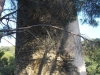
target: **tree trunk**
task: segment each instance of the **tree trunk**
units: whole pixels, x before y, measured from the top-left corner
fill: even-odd
[[[15,59],[16,57],[15,70],[14,75],[77,75],[79,74],[76,67],[81,66],[79,65],[76,65],[76,58],[81,55],[81,48],[79,43],[81,42],[80,39],[75,36],[72,35],[50,27],[40,26],[38,26],[33,28],[22,30],[24,31],[18,31],[16,35],[16,42]],[[19,0],[18,2],[18,6],[19,10],[17,14],[18,17],[17,22],[17,28],[30,26],[35,25],[49,25],[47,24],[58,26],[64,28],[65,26],[63,26],[63,25],[65,21],[64,19],[65,17],[61,14],[64,14],[57,11],[57,10],[61,9],[54,6],[53,8],[53,6],[51,3],[50,10],[49,8],[48,10],[49,6],[45,4],[48,3],[48,0],[41,0],[37,1],[33,0]],[[70,25],[75,22],[73,22],[66,26],[66,28],[72,31],[74,29],[74,25]],[[73,63],[69,61],[73,58],[75,58],[75,61],[74,59]],[[67,13],[70,15],[74,15],[69,13],[74,11],[71,11]],[[84,59],[82,58],[79,59],[78,62]],[[44,1],[47,3],[43,4],[43,2]],[[75,29],[75,33],[76,31],[78,29]],[[68,1],[70,2],[70,0],[65,0]],[[73,51],[74,51],[72,56],[72,52]],[[54,8],[55,7],[56,7],[55,11]],[[66,16],[67,18],[67,14],[65,14]],[[85,61],[82,61],[82,62],[83,63]],[[70,3],[72,4],[71,6],[74,4]],[[71,9],[73,8],[71,7],[70,7]],[[70,17],[72,18],[74,16]],[[71,39],[71,40],[68,39],[72,38]],[[70,42],[67,41],[69,40]],[[74,44],[72,43],[75,42]],[[77,53],[80,52],[79,54]],[[78,54],[77,56],[75,55]],[[52,3],[52,1],[50,2]],[[62,22],[63,20],[63,24]],[[73,37],[74,39],[72,39]],[[71,50],[72,48],[73,50]],[[77,48],[77,52],[76,50]],[[70,50],[71,52],[69,52]],[[41,4],[38,4],[39,3]],[[61,8],[62,10],[62,7]],[[68,35],[65,35],[66,34]],[[70,57],[71,56],[73,57]],[[82,66],[82,63],[81,65]]]
[[[2,13],[5,1],[6,0],[0,0],[0,15]]]
[[[69,54],[73,59],[74,57],[72,64],[77,67],[79,74],[80,75],[86,75],[86,71],[84,58],[82,52],[81,38],[79,36],[71,34],[72,33],[64,32],[64,35],[62,41],[63,42],[61,47],[63,47],[60,49],[64,49],[68,54],[69,52]],[[80,34],[78,20],[77,18],[76,20],[70,23],[68,23],[70,24],[66,26],[65,30],[69,30],[67,31],[72,32],[76,34]]]

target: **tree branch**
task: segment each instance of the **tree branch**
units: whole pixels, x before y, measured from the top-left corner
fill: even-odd
[[[76,34],[76,33],[65,30],[62,28],[56,26],[43,24],[37,24],[39,25],[35,25],[24,27],[19,28],[15,29],[4,29],[0,30],[0,32],[11,32],[8,34],[12,34],[18,32],[28,31],[26,30],[34,27],[43,27],[41,26],[54,28],[56,29],[67,32],[74,35],[78,36],[86,40],[91,41],[80,34]],[[3,36],[5,36],[9,35],[7,34],[5,35]]]
[[[3,39],[15,47],[15,45],[14,45],[9,41],[4,38],[1,39]]]
[[[17,10],[16,10],[12,12],[7,14],[1,18],[0,19],[1,22],[4,18],[5,20],[5,16],[6,17],[13,14],[17,12]]]

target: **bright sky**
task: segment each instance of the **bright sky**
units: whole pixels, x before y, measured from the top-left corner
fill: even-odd
[[[83,34],[88,37],[91,38],[100,38],[100,24],[98,27],[94,27],[87,25],[80,25],[80,30],[81,34]]]
[[[82,34],[88,38],[92,39],[96,38],[100,38],[100,33],[99,35],[100,31],[100,18],[96,18],[97,23],[98,21],[98,26],[97,27],[93,27],[88,24],[83,24],[83,26],[81,22],[80,24],[80,17],[83,17],[81,15],[77,18],[79,18],[79,22],[80,30],[81,34]]]
[[[11,46],[15,45],[15,38],[11,37],[13,38],[9,37],[3,37],[1,40],[0,46]],[[11,22],[9,23],[12,28],[16,28],[16,24],[13,22]],[[2,21],[5,22],[5,20]],[[14,37],[16,36],[14,35],[13,35]]]
[[[100,25],[98,27],[92,27],[92,26],[86,25],[86,24],[82,25],[80,24],[80,32],[81,32],[81,34],[84,34],[84,36],[88,37],[87,37],[92,39],[92,38],[100,38]],[[0,46],[12,46],[12,44],[15,45],[15,38],[2,37],[5,38],[6,40],[3,39],[1,39],[1,43],[0,43]],[[6,40],[8,40],[10,43],[8,43]],[[9,1],[9,0],[6,0],[6,1]],[[8,4],[7,4],[7,7],[8,7]],[[14,24],[12,24],[13,26]],[[11,45],[10,43],[12,43]],[[6,3],[7,3],[7,2]],[[6,5],[6,4],[5,4]],[[6,7],[6,6],[5,6]],[[100,21],[100,20],[99,21]]]

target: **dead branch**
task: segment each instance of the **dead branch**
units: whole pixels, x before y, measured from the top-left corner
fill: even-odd
[[[35,27],[41,27],[39,26],[43,27],[41,26],[54,28],[56,29],[64,31],[69,33],[80,37],[86,40],[91,41],[80,34],[76,34],[76,33],[65,30],[64,29],[57,26],[48,25],[44,24],[37,24],[39,25],[35,25],[24,27],[12,29],[4,29],[0,30],[0,32],[13,32],[14,31],[18,32],[19,31],[24,31],[22,30],[27,31],[27,29],[29,29]]]

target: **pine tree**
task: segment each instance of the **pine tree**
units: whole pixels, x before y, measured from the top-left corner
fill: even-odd
[[[16,38],[16,62],[15,71],[15,75],[78,75],[80,72],[80,75],[82,75],[80,70],[79,66],[85,66],[83,65],[84,63],[83,56],[81,56],[81,47],[80,41],[80,37],[75,36],[69,33],[64,31],[58,30],[56,28],[52,28],[52,26],[55,26],[60,27],[72,32],[73,31],[77,33],[79,33],[79,32],[78,28],[74,30],[73,29],[77,27],[78,27],[77,19],[76,16],[77,16],[74,2],[72,1],[74,0],[59,1],[61,0],[39,0],[35,1],[29,0],[19,0],[18,3],[18,7],[20,10],[18,11],[17,28],[24,27],[32,26],[37,25],[37,27],[26,29],[26,31],[19,33],[17,33]],[[80,57],[78,56],[82,57],[80,58],[82,62],[83,63],[79,63],[80,61],[79,59],[77,62],[77,57]],[[75,64],[78,62],[80,65]],[[76,25],[73,24],[75,23]],[[48,25],[50,26],[45,26]],[[78,72],[77,70],[78,67]],[[80,46],[78,46],[79,44]],[[85,73],[83,74],[85,75]]]
[[[79,29],[77,15],[76,13],[81,11],[84,12],[87,17],[83,19],[83,22],[91,24],[93,26],[97,26],[97,22],[96,22],[95,18],[99,17],[100,13],[99,15],[99,0],[55,0],[18,0],[17,24],[17,28],[24,28],[23,30],[21,29],[21,31],[17,30],[16,39],[16,58],[15,75],[49,75],[47,74],[54,75],[79,75],[86,75],[85,64],[82,53],[81,46],[81,41],[79,36],[73,35],[73,33],[78,34],[79,35],[80,34]],[[4,3],[5,2],[1,3],[4,4]],[[65,29],[64,30],[64,31],[61,30]],[[72,33],[68,33],[71,32],[73,32]],[[75,7],[76,4],[76,9]]]

